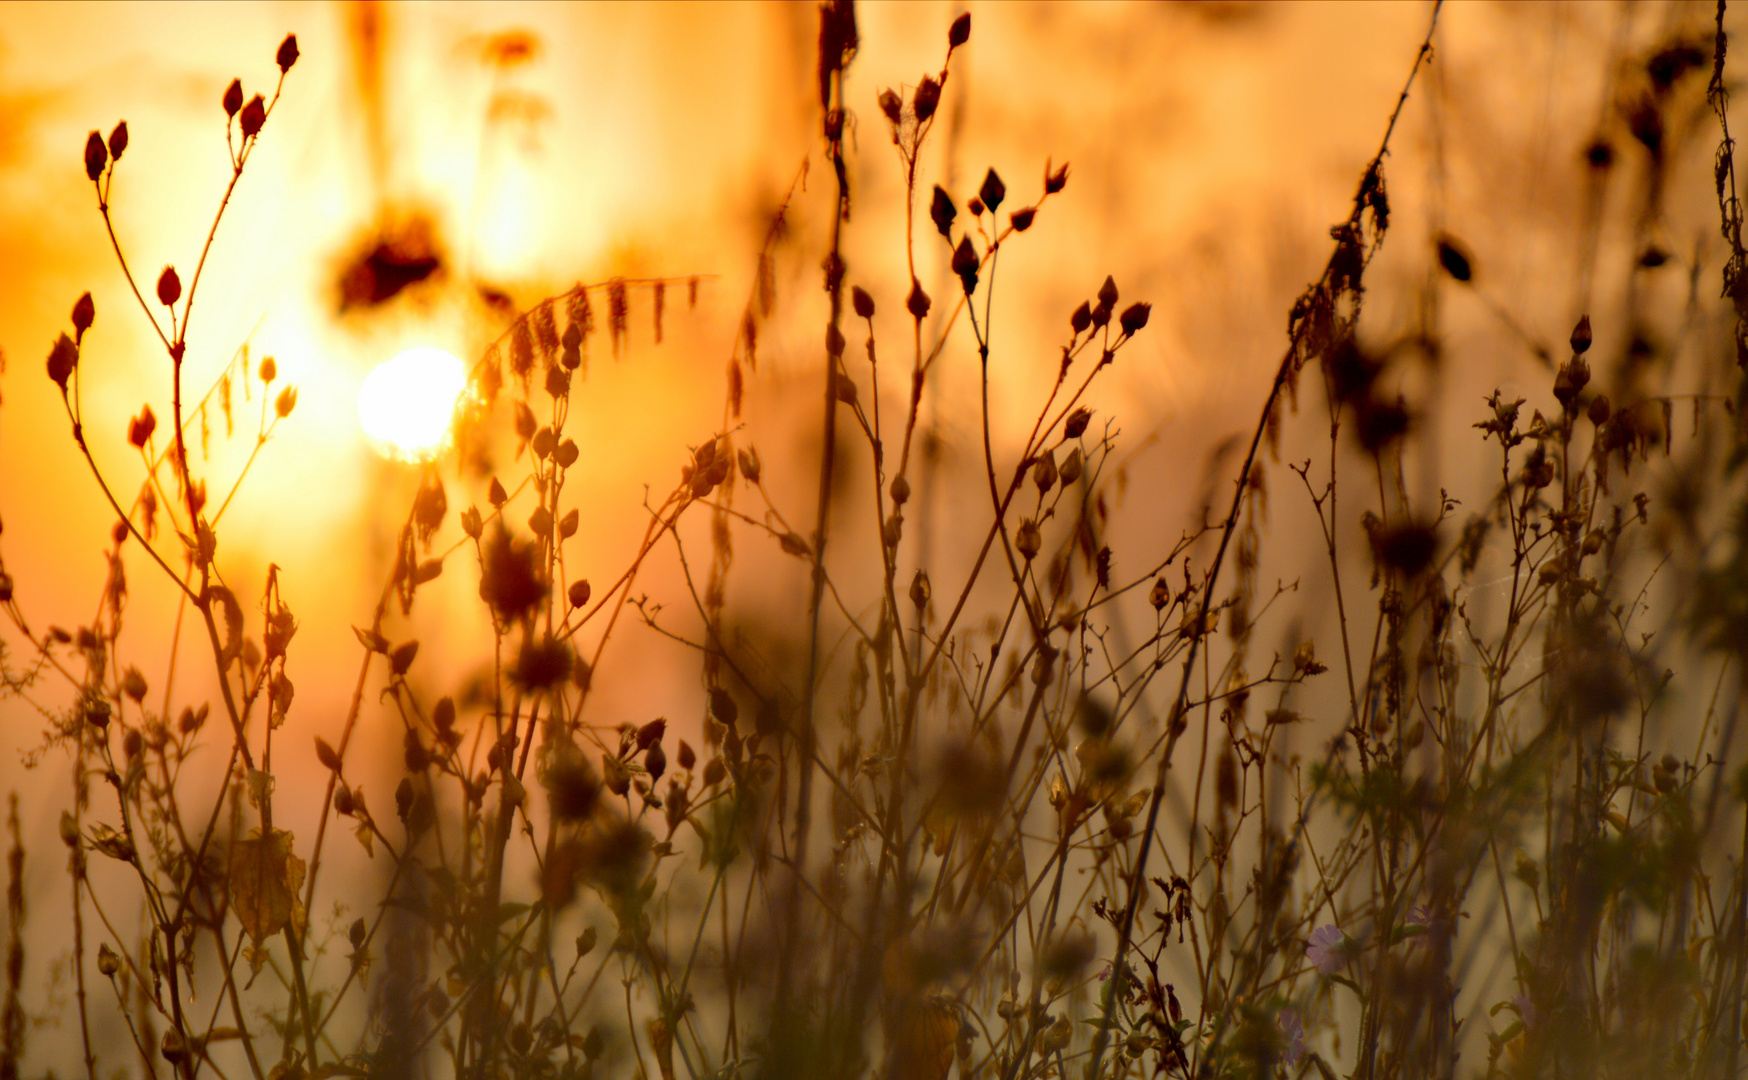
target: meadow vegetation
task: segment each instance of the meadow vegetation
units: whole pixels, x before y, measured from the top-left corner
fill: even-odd
[[[1724,17],[1641,58],[1645,95],[1625,137],[1592,145],[1593,169],[1681,151],[1663,140],[1678,103],[1707,102],[1715,191],[1653,188],[1646,203],[1715,198],[1723,254],[1706,265],[1683,366],[1634,347],[1599,357],[1592,330],[1633,310],[1581,312],[1533,399],[1414,400],[1405,369],[1463,361],[1437,337],[1383,342],[1365,326],[1368,269],[1391,229],[1389,142],[1435,55],[1437,8],[1317,277],[1284,316],[1283,350],[1238,453],[1214,461],[1205,515],[1115,552],[1113,475],[1122,427],[1101,392],[1153,310],[1116,280],[1090,281],[1053,342],[1019,341],[994,324],[1000,271],[1076,186],[1068,163],[946,191],[918,169],[973,33],[969,14],[942,28],[939,68],[868,103],[842,97],[860,42],[851,2],[818,9],[818,170],[805,195],[832,207],[816,265],[830,314],[818,334],[814,457],[768,461],[742,403],[759,392],[758,341],[782,317],[769,268],[793,205],[776,214],[725,370],[721,426],[653,467],[645,506],[580,507],[567,480],[590,462],[586,434],[568,423],[594,348],[627,352],[629,320],[685,319],[696,278],[585,283],[511,316],[476,364],[450,450],[425,465],[378,599],[359,613],[351,707],[336,743],[311,734],[286,671],[300,625],[277,580],[227,577],[224,516],[234,490],[210,490],[191,448],[211,401],[261,454],[298,404],[269,358],[228,371],[220,387],[184,387],[181,366],[207,262],[153,276],[109,233],[138,311],[97,313],[87,292],[46,359],[75,441],[116,521],[93,618],[68,631],[32,617],[33,577],[0,562],[0,700],[49,722],[39,768],[68,768],[59,852],[27,850],[12,816],[0,1077],[31,1072],[33,1039],[78,1040],[86,1075],[306,1077],[1121,1077],[1740,1076],[1748,1065],[1748,770],[1740,725],[1748,660],[1748,523],[1741,367],[1748,358],[1748,271],[1730,134]],[[122,433],[82,427],[81,355],[103,347],[104,320],[143,317],[157,330],[174,408],[161,422],[147,406]],[[607,716],[589,698],[630,633],[663,634],[695,655],[697,717]],[[842,255],[856,154],[879,157],[904,180],[908,281],[863,280]],[[444,686],[405,629],[426,585],[457,574],[474,583],[491,631],[475,644],[490,679]],[[1482,498],[1412,498],[1408,472],[1428,413],[1461,410],[1496,479]],[[967,475],[933,468],[923,396],[946,364],[978,370],[981,464]],[[164,574],[180,589],[172,670],[147,674],[123,663],[127,580]],[[774,630],[737,605],[736,577],[759,549],[805,567],[802,617]],[[285,38],[271,95],[221,95],[234,190],[296,76],[297,39]],[[1019,352],[1056,357],[1057,377],[1025,412],[1019,448],[992,436],[990,381]],[[567,565],[566,544],[599,512],[647,521],[641,542],[607,573]],[[54,1032],[27,1024],[26,949],[66,952],[71,993]],[[33,937],[21,883],[26,868],[61,875],[71,940]],[[126,182],[126,122],[87,142],[84,167],[106,226],[112,185]],[[943,483],[960,519],[955,562],[919,550],[913,516]],[[1309,589],[1270,578],[1272,547],[1318,550],[1332,613],[1308,610]],[[387,785],[354,758],[363,725],[402,732],[399,780]],[[1428,250],[1429,290],[1468,288],[1475,258],[1452,236]],[[652,598],[639,574],[660,559],[680,567],[684,591]],[[274,784],[287,758],[317,762],[321,786]],[[1309,509],[1315,535],[1270,530],[1288,500]],[[334,874],[336,844],[363,851],[375,877]],[[288,800],[316,827],[286,829]],[[1646,243],[1636,274],[1669,257]]]

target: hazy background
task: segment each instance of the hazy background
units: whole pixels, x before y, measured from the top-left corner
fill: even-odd
[[[670,289],[663,345],[654,344],[647,294],[633,294],[630,349],[615,363],[601,334],[571,414],[584,459],[570,483],[585,520],[566,564],[601,581],[616,576],[645,526],[644,490],[667,491],[687,451],[722,425],[725,369],[771,215],[808,162],[776,264],[777,304],[748,382],[747,430],[793,523],[811,522],[815,384],[825,307],[817,268],[832,186],[820,155],[813,69],[817,18],[811,4],[445,4],[67,5],[0,5],[0,548],[33,624],[81,625],[100,597],[109,514],[75,449],[42,362],[80,292],[92,291],[98,313],[81,361],[92,450],[125,500],[144,475],[125,439],[126,419],[149,401],[168,430],[168,365],[117,269],[79,156],[87,131],[127,119],[132,137],[111,200],[119,237],[144,286],[169,262],[188,279],[228,174],[219,97],[232,77],[270,94],[275,46],[294,31],[302,52],[217,236],[195,311],[186,379],[204,391],[245,344],[254,359],[270,354],[301,396],[227,517],[218,559],[252,615],[270,561],[301,624],[289,669],[299,691],[285,767],[295,780],[312,735],[337,733],[359,660],[349,625],[367,622],[416,473],[376,457],[359,434],[353,398],[368,368],[410,344],[437,344],[471,360],[505,325],[487,292],[523,308],[580,280],[702,275],[696,311]],[[875,295],[892,371],[905,364],[902,177],[874,96],[938,69],[953,15],[973,11],[971,44],[958,54],[920,180],[965,197],[994,166],[1018,207],[1036,199],[1046,158],[1073,163],[1070,184],[1001,263],[992,398],[999,434],[1018,440],[1053,372],[1068,313],[1108,275],[1155,312],[1095,403],[1123,429],[1113,487],[1119,574],[1151,563],[1229,480],[1205,474],[1214,448],[1251,424],[1285,342],[1287,308],[1320,267],[1428,25],[1427,3],[947,4],[860,4],[861,53],[849,70],[853,215],[844,237],[851,279]],[[1535,348],[1558,354],[1578,313],[1592,313],[1603,380],[1640,339],[1673,371],[1716,329],[1717,221],[1702,70],[1659,97],[1667,149],[1652,155],[1625,120],[1648,97],[1644,60],[1676,40],[1709,45],[1710,4],[1466,4],[1448,6],[1386,166],[1395,220],[1369,281],[1367,338],[1382,345],[1424,332],[1444,342],[1443,362],[1408,364],[1398,375],[1421,415],[1429,449],[1410,455],[1410,493],[1481,492],[1491,469],[1467,439],[1493,386],[1550,408],[1549,375]],[[672,713],[682,732],[696,725],[701,689],[683,651],[628,626],[592,719],[605,724]],[[481,629],[473,568],[458,558],[396,639],[421,637],[420,675],[451,692],[483,661],[465,643]],[[342,305],[340,279],[372,245],[418,239],[442,269],[386,303]],[[929,400],[947,468],[976,462],[975,354],[961,335]],[[126,664],[162,671],[171,591],[133,551]],[[802,564],[748,553],[735,602],[800,603]],[[0,779],[33,791],[21,764],[42,724],[26,701],[0,703]],[[227,490],[255,429],[239,385],[237,438],[214,408],[208,483]],[[1319,544],[1285,543],[1270,566],[1317,605]],[[1456,236],[1476,266],[1472,288],[1435,276],[1434,237]],[[1283,537],[1309,536],[1310,520],[1277,469],[1270,507]],[[945,254],[919,208],[919,277],[941,299]],[[668,556],[643,581],[654,600],[686,608]],[[931,547],[949,567],[956,515],[936,510]],[[26,828],[46,843],[60,804],[25,805]],[[1288,448],[1328,446],[1324,427],[1289,424]],[[451,482],[451,511],[480,499],[477,486]],[[1633,269],[1650,242],[1668,257],[1654,272]],[[1610,144],[1612,167],[1586,165],[1586,146]],[[398,723],[365,736],[380,749],[398,744]]]

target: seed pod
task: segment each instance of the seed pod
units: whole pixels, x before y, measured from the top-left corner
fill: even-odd
[[[974,195],[967,202],[967,210],[975,217],[980,217],[984,212],[985,208],[983,202],[979,197]]]
[[[94,321],[94,303],[91,295],[87,290],[77,301],[72,311],[71,316],[75,331],[75,344],[82,344],[83,333],[90,328]]]
[[[1058,169],[1052,172],[1048,158],[1045,169],[1044,189],[1046,194],[1055,194],[1060,192],[1064,189],[1069,171],[1069,164],[1065,163]]]
[[[937,229],[944,238],[950,238],[950,229],[956,217],[957,211],[950,197],[940,185],[934,185],[930,209],[930,216]]]
[[[883,89],[879,94],[877,99],[880,110],[890,123],[896,126],[902,121],[902,103],[898,95],[890,89]]]
[[[1033,470],[1033,480],[1041,494],[1047,493],[1057,480],[1058,470],[1052,453],[1046,450],[1037,462]]]
[[[120,969],[121,965],[119,956],[112,950],[108,944],[104,943],[99,946],[97,962],[100,973],[107,977],[113,977]]]
[[[860,286],[852,286],[852,306],[857,316],[864,319],[871,319],[875,313],[875,304],[870,294]]]
[[[834,375],[834,388],[838,400],[848,405],[854,406],[858,399],[858,391],[855,382],[846,374],[839,372]]]
[[[962,238],[952,257],[951,268],[959,275],[965,294],[969,297],[974,293],[978,282],[979,257],[968,235]]]
[[[239,120],[240,127],[245,138],[251,138],[257,135],[264,124],[265,116],[265,102],[261,94],[255,94],[243,108]]]
[[[679,741],[676,761],[681,769],[689,770],[693,769],[696,761],[695,750],[683,739]]]
[[[1025,207],[1010,214],[1010,222],[1015,232],[1023,232],[1030,228],[1034,221],[1036,212],[1036,207]]]
[[[655,742],[650,745],[645,755],[645,766],[650,776],[652,781],[659,780],[666,770],[666,757],[660,742]]]
[[[930,581],[926,571],[918,568],[909,589],[909,597],[915,607],[920,610],[926,606],[929,601],[931,593]]]
[[[277,376],[276,360],[271,356],[267,356],[262,361],[259,368],[259,376],[263,384],[271,384]]]
[[[125,672],[122,682],[122,688],[127,697],[137,703],[142,701],[147,692],[147,683],[143,675],[136,667],[130,666]]]
[[[156,424],[155,416],[149,405],[143,407],[141,414],[130,421],[128,438],[130,443],[137,448],[143,449],[155,430]]]
[[[931,304],[930,298],[923,290],[919,282],[913,277],[913,286],[908,296],[906,305],[909,312],[915,319],[920,320],[928,315]]]
[[[538,458],[545,459],[553,452],[555,439],[550,427],[543,426],[534,433],[530,446],[533,452]]]
[[[561,538],[567,539],[575,534],[579,526],[579,510],[573,509],[564,515],[559,524],[559,531]]]
[[[1036,522],[1030,519],[1025,519],[1022,523],[1016,535],[1015,546],[1026,560],[1030,561],[1035,557],[1041,546],[1041,536],[1039,528]]]
[[[488,491],[488,500],[494,508],[501,508],[507,500],[508,496],[498,479],[494,476],[490,483]]]
[[[108,161],[108,152],[102,135],[94,130],[89,133],[84,152],[84,161],[88,178],[94,182],[101,177]]]
[[[904,475],[900,474],[892,480],[890,487],[890,493],[895,506],[903,506],[908,502],[911,492],[911,488],[909,482]]]
[[[761,474],[761,463],[754,447],[748,447],[738,451],[737,457],[741,474],[751,483],[755,484],[759,482]]]
[[[579,456],[579,450],[574,440],[566,439],[557,447],[553,459],[562,467],[568,468],[576,462]]]
[[[591,585],[586,579],[580,579],[571,583],[568,590],[568,597],[570,604],[573,608],[580,608],[588,602],[591,594]]]
[[[483,532],[483,521],[478,508],[470,506],[461,513],[459,520],[465,534],[471,539],[478,540]]]
[[[47,362],[47,370],[49,375],[65,395],[68,380],[78,363],[78,349],[72,340],[63,333],[58,336]]]
[[[1593,425],[1600,427],[1608,421],[1611,413],[1611,405],[1606,395],[1599,394],[1592,399],[1587,409],[1587,414]]]
[[[1084,433],[1090,421],[1092,414],[1091,410],[1081,406],[1070,413],[1065,422],[1065,433],[1067,438],[1077,439]]]
[[[232,83],[227,87],[222,99],[222,104],[227,117],[234,117],[242,107],[243,101],[243,90],[240,79],[233,79]]]
[[[172,266],[166,266],[162,271],[156,287],[157,298],[166,306],[173,306],[181,296],[181,283],[178,275]]]
[[[1100,305],[1109,308],[1113,308],[1119,297],[1118,290],[1112,277],[1108,275],[1098,291],[1097,296]]]
[[[1574,353],[1580,355],[1584,354],[1590,346],[1593,340],[1589,318],[1587,314],[1580,317],[1571,334],[1570,344]]]
[[[950,26],[948,38],[949,44],[949,52],[963,45],[968,41],[971,23],[971,16],[968,11],[959,15]]]
[[[356,809],[356,805],[354,795],[346,785],[341,785],[336,788],[333,805],[336,812],[342,816],[352,816]]]
[[[1150,592],[1150,602],[1156,611],[1164,608],[1170,602],[1170,589],[1164,577],[1158,577]]]
[[[1092,320],[1090,304],[1084,301],[1073,312],[1070,319],[1071,327],[1076,336],[1082,334],[1090,327]]]
[[[924,75],[913,95],[913,109],[919,123],[927,122],[935,113],[938,107],[941,93],[941,86],[933,77]]]
[[[341,771],[341,759],[335,750],[322,737],[318,736],[315,739],[315,749],[318,760],[322,766],[333,772]]]
[[[994,169],[989,168],[979,190],[979,196],[984,204],[992,214],[996,212],[1005,198],[1006,191],[1005,185]]]
[[[710,711],[717,721],[731,727],[735,724],[738,718],[738,705],[732,696],[726,691],[719,687],[711,689],[709,695]]]
[[[1058,470],[1061,482],[1065,485],[1076,483],[1083,472],[1083,461],[1080,448],[1075,446],[1061,464]]]
[[[727,776],[726,768],[720,759],[714,758],[705,764],[703,775],[704,783],[708,786],[715,786],[721,783]]]
[[[1151,305],[1147,303],[1134,303],[1124,310],[1119,321],[1120,327],[1125,335],[1132,335],[1146,326],[1150,316]]]
[[[118,162],[128,145],[129,141],[129,134],[126,120],[120,122],[113,128],[108,141],[108,148],[111,159]]]
[[[295,34],[288,34],[277,49],[276,56],[276,61],[282,73],[288,72],[295,63],[300,55]]]

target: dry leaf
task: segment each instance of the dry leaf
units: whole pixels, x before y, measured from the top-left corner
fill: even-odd
[[[256,831],[248,838],[234,842],[230,855],[229,875],[232,906],[244,929],[258,946],[292,922],[298,906],[297,894],[305,876],[305,863],[292,852],[293,836],[287,830],[274,830],[270,836],[263,837]]]

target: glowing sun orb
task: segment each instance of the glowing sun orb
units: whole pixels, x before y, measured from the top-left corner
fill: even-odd
[[[365,378],[359,392],[358,411],[361,426],[375,448],[385,455],[417,460],[432,457],[447,441],[457,400],[466,387],[466,372],[461,359],[435,347],[417,347],[403,352],[374,368]]]

